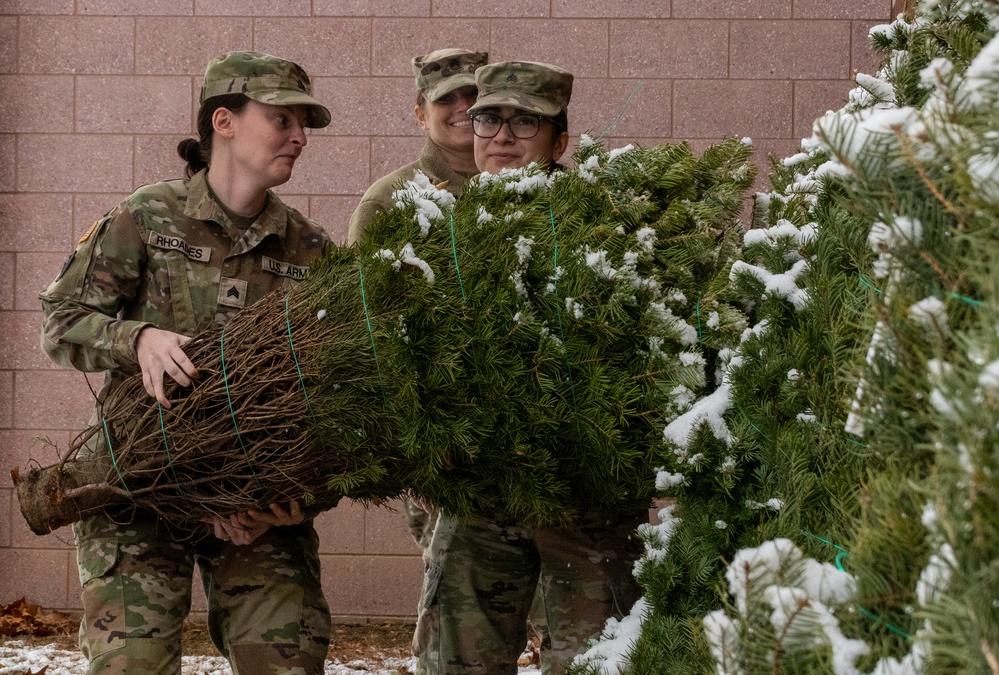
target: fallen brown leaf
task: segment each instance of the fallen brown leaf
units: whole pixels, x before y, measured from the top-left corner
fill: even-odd
[[[41,606],[29,603],[23,597],[5,606],[0,606],[0,635],[7,636],[33,636],[42,637],[65,634],[75,631],[78,627],[78,622],[72,619],[69,615],[59,612],[52,612],[46,613]]]
[[[537,669],[541,669],[540,654],[541,638],[535,634],[529,636],[527,645],[524,652],[518,659],[518,666],[523,668],[532,667]]]

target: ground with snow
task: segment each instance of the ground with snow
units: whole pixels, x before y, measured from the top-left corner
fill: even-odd
[[[79,652],[62,649],[53,644],[41,646],[30,646],[21,641],[11,640],[0,646],[0,675],[12,675],[35,674],[44,671],[44,675],[85,675],[87,662]],[[357,659],[345,663],[328,660],[325,667],[325,675],[393,675],[413,672],[414,658],[382,657],[376,657]],[[183,656],[182,671],[183,675],[232,675],[226,659],[220,656]],[[520,675],[537,675],[539,670],[520,668]]]
[[[30,646],[18,641],[10,641],[0,647],[0,675],[38,673],[44,669],[45,675],[83,675],[86,671],[86,661],[79,652],[60,649],[56,645]],[[382,660],[354,660],[347,663],[336,661],[326,661],[325,675],[391,675],[411,672],[414,663],[412,658],[387,657]],[[182,671],[184,675],[232,675],[226,659],[220,656],[183,656]]]

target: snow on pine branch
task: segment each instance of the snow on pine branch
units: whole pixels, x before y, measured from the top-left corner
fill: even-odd
[[[782,297],[788,300],[797,310],[801,310],[807,305],[809,298],[808,292],[797,285],[798,278],[808,270],[808,261],[798,259],[788,272],[778,273],[773,273],[760,266],[750,264],[743,261],[736,261],[731,268],[730,277],[734,282],[739,276],[745,274],[756,278],[764,285],[765,295]]]
[[[413,179],[409,181],[400,189],[393,192],[392,196],[397,207],[402,207],[405,203],[410,202],[414,205],[415,211],[414,217],[419,225],[423,237],[427,236],[433,223],[444,218],[444,213],[441,208],[451,209],[455,202],[455,197],[446,190],[435,186],[423,172],[417,170]]]

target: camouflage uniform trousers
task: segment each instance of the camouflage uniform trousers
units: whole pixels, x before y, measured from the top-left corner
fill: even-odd
[[[434,531],[414,645],[419,647],[416,672],[420,675],[467,673],[512,675],[518,672],[517,660],[526,645],[528,617],[533,603],[543,623],[542,668],[547,674],[562,675],[573,660],[602,630],[607,618],[625,616],[642,593],[631,572],[644,547],[634,530],[648,519],[648,511],[644,511],[609,522],[589,513],[575,524],[559,527],[530,527],[481,519],[466,524],[441,516]]]
[[[409,530],[412,537],[420,549],[424,562],[426,572],[429,567],[429,551],[438,514],[436,509],[427,510],[414,501],[404,497],[403,504]],[[542,601],[540,592],[536,592],[527,621],[529,636],[535,637],[545,650],[551,645],[546,638]],[[413,655],[420,654],[426,651],[427,647],[422,641],[428,637],[427,632],[414,632],[412,647]],[[420,612],[425,604],[422,598],[416,611]],[[549,675],[549,669],[542,667],[542,675]]]
[[[403,497],[402,501],[409,531],[425,560],[432,538],[434,527],[438,514],[435,508],[428,510],[412,499]]]
[[[183,622],[190,611],[194,565],[199,566],[208,602],[210,634],[215,645],[230,662],[234,675],[321,675],[330,643],[331,619],[321,588],[317,535],[310,522],[288,527],[273,527],[249,546],[236,546],[211,535],[187,540],[172,538],[152,516],[137,515],[127,523],[117,524],[103,516],[92,517],[74,525],[84,611],[80,629],[80,648],[89,661],[88,673],[131,673],[177,675],[181,672],[181,639]]]

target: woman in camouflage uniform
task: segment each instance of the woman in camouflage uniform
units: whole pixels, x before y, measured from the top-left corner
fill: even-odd
[[[424,173],[435,185],[445,184],[451,194],[459,195],[470,177],[478,173],[473,155],[471,123],[466,112],[476,99],[474,71],[487,62],[488,54],[455,48],[445,48],[411,59],[418,93],[414,113],[419,126],[426,131],[428,137],[418,159],[379,179],[368,188],[350,219],[347,244],[354,243],[360,238],[376,214],[394,208],[395,202],[391,194],[403,183],[413,179],[417,171]],[[403,503],[410,532],[423,552],[429,544],[435,515],[412,500],[404,499]]]
[[[644,546],[634,533],[639,524],[648,521],[647,510],[620,516],[586,513],[566,526],[531,526],[524,523],[477,518],[463,523],[441,514],[432,537],[417,629],[417,673],[515,675],[526,637],[526,620],[532,611],[542,625],[542,672],[562,675],[574,657],[584,651],[587,641],[598,636],[608,618],[626,615],[641,593],[631,571]],[[523,167],[533,161],[553,171],[567,146],[567,106],[571,95],[573,75],[555,66],[529,62],[506,62],[484,66],[476,72],[477,102],[469,109],[474,133],[474,155],[479,169],[491,173]]]
[[[470,177],[478,173],[474,160],[472,146],[473,137],[467,111],[476,99],[474,71],[487,62],[488,56],[486,52],[475,52],[454,48],[447,48],[412,58],[412,66],[418,91],[414,114],[419,125],[428,135],[419,159],[403,166],[373,183],[364,194],[349,223],[348,244],[358,240],[376,214],[394,207],[392,193],[402,183],[413,179],[416,171],[422,171],[436,186],[445,182],[447,190],[458,196]]]
[[[214,59],[206,69],[197,124],[200,140],[182,140],[177,150],[188,164],[185,178],[144,185],[98,221],[83,238],[55,281],[40,296],[44,312],[42,347],[56,363],[86,371],[108,371],[93,420],[101,420],[101,402],[124,378],[141,371],[146,390],[160,406],[171,407],[163,391],[166,376],[187,387],[199,373],[182,349],[190,336],[214,323],[223,323],[245,306],[300,279],[329,243],[328,235],[269,190],[290,180],[295,161],[307,143],[305,127],[324,127],[330,123],[330,112],[310,95],[310,78],[297,64],[258,52],[233,52]],[[240,514],[192,528],[161,521],[139,508],[88,518],[74,526],[84,611],[80,632],[81,649],[89,660],[89,672],[180,673],[182,624],[190,611],[194,565],[199,567],[208,601],[210,635],[237,675],[289,672],[321,674],[329,645],[330,617],[319,578],[318,536],[296,503]],[[100,441],[89,452],[108,452]]]

